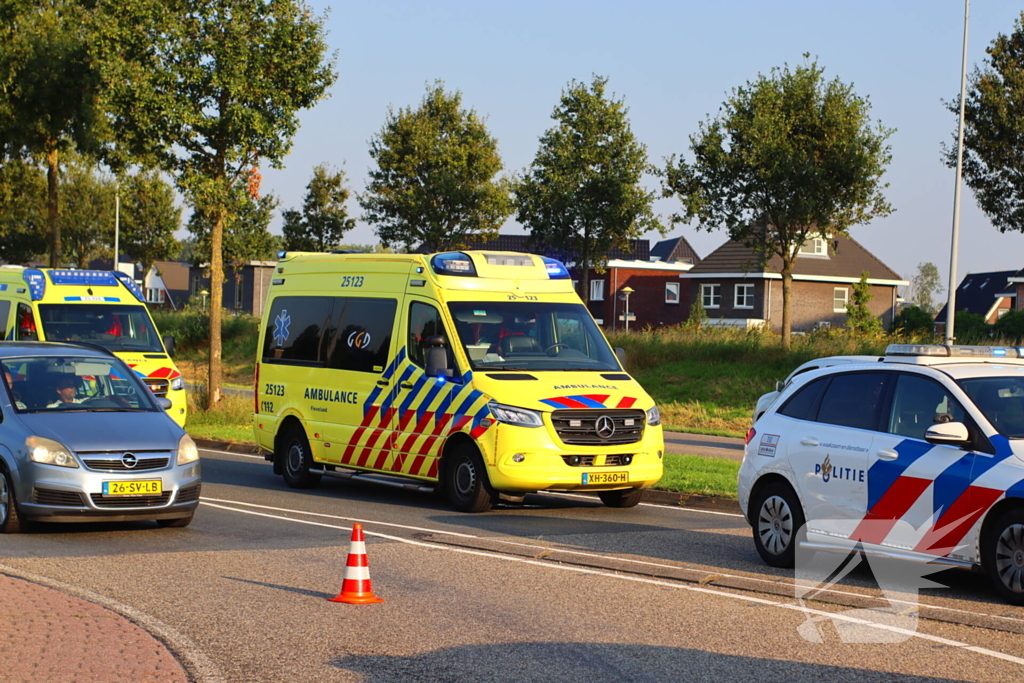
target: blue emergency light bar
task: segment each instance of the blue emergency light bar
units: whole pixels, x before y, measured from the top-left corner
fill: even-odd
[[[920,356],[943,357],[1008,358],[1024,358],[1024,348],[1018,347],[1008,347],[932,344],[892,344],[887,347],[885,356]]]
[[[45,296],[46,282],[45,276],[41,270],[35,269],[25,269],[23,272],[23,278],[28,286],[31,298],[34,302],[40,300]]]
[[[113,272],[109,271],[81,270],[51,270],[49,273],[49,279],[55,285],[105,286],[118,287],[118,282]]]
[[[141,289],[134,280],[125,273],[120,271],[114,271],[115,278],[125,285],[134,296],[142,303],[146,303],[145,295]]]
[[[434,271],[440,275],[477,277],[477,273],[474,264],[468,255],[460,252],[447,252],[436,254],[431,260],[431,265]]]
[[[570,279],[570,275],[564,264],[557,260],[546,257],[541,257],[545,265],[545,268],[550,279]]]

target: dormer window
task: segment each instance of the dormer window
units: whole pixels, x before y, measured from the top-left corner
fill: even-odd
[[[798,256],[807,256],[828,257],[828,241],[824,238],[820,237],[816,237],[808,240],[802,245],[798,251]]]

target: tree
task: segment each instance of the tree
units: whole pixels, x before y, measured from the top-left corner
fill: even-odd
[[[655,193],[645,190],[641,184],[644,173],[652,170],[647,161],[646,147],[637,140],[631,130],[624,101],[606,98],[607,77],[594,76],[590,86],[573,80],[563,92],[560,102],[550,117],[558,122],[541,137],[539,150],[525,176],[515,189],[516,218],[530,231],[535,247],[577,264],[582,271],[582,292],[589,292],[589,270],[592,265],[603,267],[610,250],[627,248],[630,241],[651,230],[664,232],[652,209]]]
[[[81,269],[87,268],[90,260],[108,254],[113,235],[115,203],[115,181],[110,177],[98,173],[96,167],[77,155],[67,154],[63,165],[64,187],[58,207],[60,219],[63,224],[63,253],[67,259]]]
[[[975,344],[990,343],[992,328],[985,320],[982,314],[971,313],[966,310],[960,310],[955,312],[954,323],[957,343],[968,344]]]
[[[868,303],[875,297],[871,292],[871,288],[867,281],[869,275],[867,271],[862,271],[861,278],[852,288],[851,301],[846,305],[847,317],[847,328],[856,333],[866,335],[876,335],[881,333],[882,329],[881,321],[869,310]]]
[[[932,300],[933,292],[941,292],[943,289],[938,269],[932,262],[918,263],[917,274],[911,278],[912,300],[930,314],[935,314],[936,307]]]
[[[301,0],[140,0],[105,3],[110,20],[103,24],[94,48],[102,68],[105,99],[123,152],[145,161],[152,157],[174,175],[178,187],[210,221],[210,269],[211,281],[208,395],[211,407],[221,399],[221,336],[224,233],[237,185],[244,186],[254,197],[258,195],[260,178],[257,166],[261,161],[279,169],[298,125],[298,112],[320,101],[335,78],[333,64],[327,62],[323,23]]]
[[[306,251],[327,251],[337,246],[346,232],[355,228],[355,220],[349,217],[345,206],[351,193],[345,186],[345,171],[331,172],[326,163],[315,167],[313,177],[307,186],[302,211],[288,210],[283,212],[284,226],[285,250]]]
[[[935,321],[932,313],[917,305],[912,305],[903,309],[893,320],[892,328],[893,334],[912,335],[933,335]]]
[[[975,67],[970,77],[964,108],[963,175],[967,185],[971,188],[980,207],[1000,232],[1024,230],[1024,118],[1020,114],[1024,97],[1024,11],[1014,23],[1014,31],[1008,36],[999,34],[986,49],[988,56],[983,67]],[[954,144],[945,147],[945,159],[952,168],[957,164],[957,146],[954,132]],[[959,117],[960,97],[946,106]]]
[[[47,172],[46,224],[49,246],[49,263],[51,267],[63,266],[63,244],[58,205],[61,157],[73,148],[84,154],[95,152],[106,131],[99,94],[101,86],[96,59],[90,52],[97,11],[88,3],[71,0],[50,0],[43,2],[8,0],[0,5],[0,158],[24,151],[44,159]]]
[[[141,265],[146,274],[155,261],[169,258],[175,253],[177,246],[174,234],[181,226],[181,208],[175,205],[174,190],[156,171],[140,171],[127,177],[119,191],[121,197],[119,251]]]
[[[870,101],[855,94],[852,87],[837,79],[825,82],[822,68],[812,61],[791,71],[787,65],[733,90],[717,119],[708,119],[690,139],[694,163],[669,158],[664,174],[664,194],[682,199],[684,214],[672,217],[674,222],[697,219],[700,230],[727,229],[730,238],[753,248],[763,267],[774,256],[780,257],[783,290],[782,347],[790,348],[792,277],[798,251],[809,238],[848,233],[849,228],[893,211],[882,195],[881,177],[892,155],[886,141],[893,131],[869,122]]]
[[[252,260],[275,260],[279,245],[274,236],[270,234],[269,227],[279,202],[275,195],[263,195],[256,199],[252,198],[244,188],[236,187],[232,194],[232,201],[226,213],[230,217],[225,226],[222,244],[223,262],[234,270],[236,277],[241,266]],[[210,263],[211,257],[212,229],[215,223],[215,217],[203,210],[196,209],[188,221],[188,228],[194,240],[191,254],[196,263]]]
[[[28,159],[17,157],[9,157],[0,161],[0,254],[7,263],[24,263],[46,252],[47,248],[46,229],[46,205],[47,189],[46,174],[39,166]]]
[[[495,237],[500,226],[511,213],[510,184],[506,178],[496,178],[503,168],[496,141],[488,132],[483,119],[473,110],[462,109],[462,92],[445,92],[443,82],[437,81],[427,92],[418,108],[389,109],[385,125],[370,142],[370,155],[378,167],[370,172],[370,182],[365,193],[358,197],[366,220],[376,225],[375,231],[385,246],[403,245],[410,250],[422,245],[432,252],[463,247],[468,237],[478,235],[487,240]]]

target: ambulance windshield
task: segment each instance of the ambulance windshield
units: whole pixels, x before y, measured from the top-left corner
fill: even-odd
[[[88,303],[84,304],[40,304],[39,308],[45,338],[49,341],[79,341],[95,344],[106,348],[113,352],[140,352],[163,353],[164,349],[146,308],[140,305]]]
[[[620,364],[583,304],[524,302],[459,302],[448,304],[458,335],[474,370],[583,371],[621,371]]]

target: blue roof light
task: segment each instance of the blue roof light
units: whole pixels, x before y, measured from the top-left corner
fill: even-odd
[[[440,275],[447,275],[476,277],[477,273],[473,262],[468,255],[460,252],[447,252],[436,254],[431,260],[431,265],[435,272]]]
[[[117,287],[118,283],[114,273],[110,271],[82,270],[65,270],[52,270],[48,272],[50,281],[55,285],[107,286]]]
[[[546,271],[550,279],[570,279],[571,276],[565,266],[560,261],[546,257],[541,257],[543,262],[544,262]]]
[[[44,298],[46,286],[46,281],[45,276],[41,270],[35,269],[27,269],[23,271],[23,278],[28,285],[31,298],[34,301],[38,301]]]
[[[136,298],[138,300],[143,303],[146,303],[146,299],[144,294],[141,289],[132,278],[130,278],[127,274],[120,271],[114,271],[114,276],[127,287]]]

